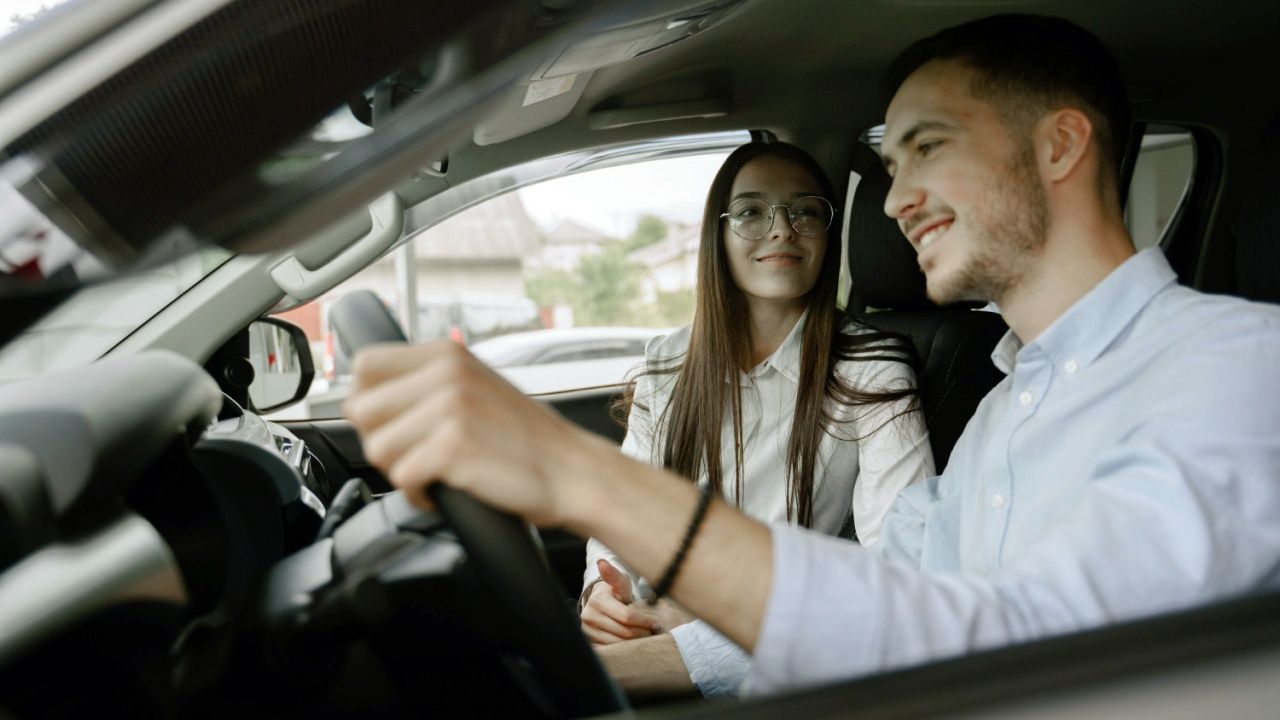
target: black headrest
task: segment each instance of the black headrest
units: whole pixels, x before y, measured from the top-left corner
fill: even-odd
[[[861,303],[879,309],[914,309],[934,307],[925,295],[925,279],[918,266],[915,252],[902,234],[896,222],[884,214],[884,205],[891,182],[879,159],[870,148],[857,143],[851,161],[852,170],[861,176],[849,209],[848,260],[854,294]]]
[[[1280,303],[1280,168],[1280,115],[1276,115],[1265,130],[1261,143],[1263,161],[1260,176],[1254,179],[1234,228],[1236,237],[1236,290],[1241,296],[1254,300]]]
[[[342,351],[350,358],[358,351],[371,344],[390,342],[407,342],[407,338],[398,321],[390,310],[371,289],[359,289],[346,294],[330,309],[329,319]]]

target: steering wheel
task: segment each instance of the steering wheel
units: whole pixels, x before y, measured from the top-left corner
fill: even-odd
[[[534,529],[525,522],[482,503],[471,496],[437,482],[427,491],[443,518],[457,536],[481,584],[502,602],[511,618],[512,645],[520,650],[539,674],[555,708],[565,717],[579,717],[620,711],[628,707],[623,696],[587,642],[574,615],[550,571],[540,544],[535,541]],[[349,323],[362,332],[347,334],[347,350],[353,354],[365,345],[377,342],[404,342],[405,336],[395,320],[374,294],[357,292],[345,296],[334,309],[362,322]]]
[[[443,518],[451,526],[465,550],[482,585],[502,600],[511,617],[512,642],[537,670],[555,707],[566,717],[579,717],[619,711],[628,708],[624,697],[586,641],[579,624],[547,566],[547,560],[531,526],[517,518],[497,510],[460,491],[437,482],[427,491]]]

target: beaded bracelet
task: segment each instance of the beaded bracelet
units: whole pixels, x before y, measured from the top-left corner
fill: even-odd
[[[697,506],[686,530],[680,546],[660,580],[653,589],[653,595],[647,602],[653,606],[660,598],[668,593],[672,586],[687,554],[693,539],[701,525],[709,507],[712,491],[709,483],[704,483],[701,487]]]

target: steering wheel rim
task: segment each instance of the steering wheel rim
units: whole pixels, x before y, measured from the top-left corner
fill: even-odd
[[[512,614],[512,644],[522,652],[541,677],[553,705],[565,717],[581,717],[620,711],[630,706],[581,633],[579,621],[564,600],[562,592],[548,568],[544,552],[534,540],[530,525],[439,482],[428,487],[428,494],[461,543],[482,585],[500,598],[505,610]]]
[[[579,717],[627,710],[625,698],[599,661],[580,629],[578,617],[570,610],[529,525],[440,482],[428,487],[428,494],[461,543],[480,583],[498,597],[511,618],[512,645],[521,651],[541,677],[554,708],[566,717]],[[372,292],[355,292],[344,297],[335,310],[351,317],[350,327],[357,331],[344,338],[347,351],[352,354],[374,342],[404,342],[406,337],[396,321]]]

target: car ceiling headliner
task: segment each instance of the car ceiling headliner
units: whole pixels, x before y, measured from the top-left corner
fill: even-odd
[[[881,121],[880,79],[893,56],[912,41],[963,21],[1005,11],[1065,16],[1098,34],[1119,59],[1134,101],[1135,118],[1151,121],[1177,121],[1218,127],[1238,117],[1263,122],[1275,112],[1276,92],[1260,98],[1240,87],[1245,78],[1277,77],[1280,60],[1272,47],[1280,37],[1280,4],[1232,0],[1212,3],[1039,0],[750,0],[720,23],[682,43],[596,71],[571,115],[557,124],[482,151],[488,168],[550,153],[653,137],[736,129],[771,129],[788,138],[797,128],[820,128],[818,135],[851,134]],[[591,109],[693,99],[700,95],[729,96],[731,109],[728,117],[650,123],[611,130],[588,130],[587,117]],[[464,151],[458,175],[469,175]]]

